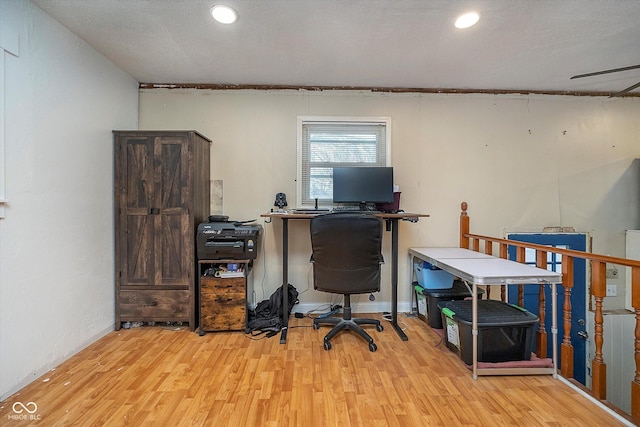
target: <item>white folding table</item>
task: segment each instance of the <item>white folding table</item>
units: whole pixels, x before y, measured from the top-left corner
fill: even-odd
[[[427,262],[467,282],[472,284],[472,332],[473,354],[473,378],[477,379],[477,375],[520,375],[551,374],[556,378],[557,362],[557,356],[556,285],[562,282],[562,274],[524,264],[461,248],[409,248],[409,256]],[[478,328],[477,321],[477,285],[509,285],[512,284],[528,284],[551,285],[552,291],[552,323],[553,345],[552,368],[531,367],[509,368],[478,368],[477,355],[478,350],[477,345]]]

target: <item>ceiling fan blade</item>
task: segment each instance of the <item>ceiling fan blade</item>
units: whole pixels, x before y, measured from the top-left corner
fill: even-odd
[[[577,75],[570,77],[570,79],[573,79],[593,76],[624,71],[640,68],[640,65],[633,65],[635,66],[631,66],[619,68],[600,71],[589,73]]]
[[[639,82],[635,84],[614,94],[609,96],[609,98],[620,96],[636,88],[640,87],[640,82]]]

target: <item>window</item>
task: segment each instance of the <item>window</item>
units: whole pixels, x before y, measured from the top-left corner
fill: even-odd
[[[562,255],[557,253],[551,252],[547,252],[547,270],[560,273],[562,272]],[[525,248],[525,264],[527,264],[535,267],[537,264],[536,254],[536,250],[529,248]],[[568,245],[548,245],[555,248],[565,249],[569,249]]]
[[[354,118],[332,117],[315,117],[299,116],[298,121],[298,162],[297,185],[297,200],[299,206],[311,206],[315,204],[315,199],[319,199],[317,204],[326,206],[332,203],[333,184],[332,179],[333,167],[357,166],[390,166],[390,118]]]

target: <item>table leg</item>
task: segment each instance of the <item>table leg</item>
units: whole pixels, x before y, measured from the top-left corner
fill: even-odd
[[[397,322],[398,276],[398,228],[399,226],[397,217],[389,220],[392,222],[392,308],[391,306],[392,314],[392,319],[391,323],[397,333],[403,341],[408,341],[408,337],[400,327]]]
[[[477,289],[477,285],[474,281],[472,284],[472,347],[472,376],[474,380],[478,377],[477,373],[478,365],[477,361],[478,355],[478,345],[477,341],[478,337],[478,304]]]
[[[283,271],[282,275],[283,279],[283,307],[282,329],[281,331],[280,344],[285,344],[286,342],[288,326],[288,255],[288,218],[282,218],[283,229],[282,233],[283,237],[283,254],[282,252]]]

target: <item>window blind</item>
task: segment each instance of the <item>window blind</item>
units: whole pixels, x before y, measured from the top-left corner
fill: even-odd
[[[334,167],[343,167],[386,166],[387,159],[386,122],[365,122],[357,121],[331,122],[307,121],[302,123],[301,148],[301,199],[302,205],[313,204],[317,198],[319,203],[328,204],[332,202],[333,184],[332,175]]]

